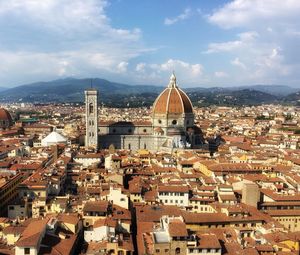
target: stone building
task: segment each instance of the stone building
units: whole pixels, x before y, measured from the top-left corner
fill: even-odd
[[[186,93],[179,88],[174,74],[172,74],[168,85],[157,98],[153,104],[152,113],[152,122],[128,122],[122,121],[99,125],[99,148],[108,148],[112,143],[118,149],[138,150],[141,149],[156,150],[166,148],[166,149],[179,148],[200,148],[203,144],[203,138],[201,129],[194,124],[194,115],[192,103]],[[93,120],[96,124],[96,117],[90,119],[90,97],[94,98],[94,102],[98,100],[96,92],[91,96],[90,91],[86,91],[86,138],[86,146],[90,147],[90,131],[93,126],[90,121]]]

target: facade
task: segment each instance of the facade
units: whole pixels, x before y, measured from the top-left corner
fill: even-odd
[[[86,113],[86,137],[85,146],[87,147],[91,147],[97,149],[98,149],[98,91],[95,89],[90,89],[85,91],[85,95]]]
[[[99,129],[99,142],[100,148],[108,148],[111,144],[117,149],[137,150],[144,149],[155,151],[159,149],[188,148],[200,148],[204,142],[201,129],[194,125],[194,115],[192,103],[187,95],[178,86],[176,78],[174,74],[172,74],[168,85],[157,98],[153,105],[151,122],[127,122],[123,121],[106,124],[100,122]],[[91,124],[96,122],[96,109],[92,112],[90,107],[95,107],[97,100],[97,93],[94,89],[93,92],[86,90],[86,124],[87,128],[86,135],[86,146],[89,147],[96,143],[96,137],[91,135],[96,133],[96,126]]]

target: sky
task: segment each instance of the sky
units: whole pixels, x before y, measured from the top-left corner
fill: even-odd
[[[0,0],[0,87],[10,87],[27,83],[72,77],[77,78],[96,77],[129,84],[143,84],[166,85],[172,72],[176,74],[178,83],[182,87],[234,86],[260,84],[276,84],[300,87],[300,0],[142,0]]]

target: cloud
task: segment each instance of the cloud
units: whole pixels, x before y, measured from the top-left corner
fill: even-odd
[[[118,72],[123,73],[125,73],[127,70],[128,62],[123,61],[121,62],[117,65],[117,68]]]
[[[190,8],[186,8],[181,14],[173,18],[165,18],[164,23],[166,25],[172,25],[180,21],[188,19],[191,15],[191,10]]]
[[[192,75],[194,76],[198,76],[202,74],[203,68],[201,64],[190,64],[190,63],[179,60],[174,59],[170,59],[166,61],[166,62],[159,65],[157,65],[151,66],[158,71],[166,71],[170,72],[175,70],[176,71],[184,70],[188,72]]]
[[[243,69],[244,70],[248,69],[247,68],[246,65],[242,62],[240,60],[237,56],[235,59],[231,61],[231,64],[239,67]]]
[[[235,0],[226,4],[208,16],[208,20],[212,23],[227,29],[237,27],[252,27],[258,24],[265,25],[269,23],[272,24],[275,19],[278,23],[281,19],[293,21],[295,20],[293,19],[299,15],[300,7],[300,1],[296,0],[288,0],[284,1],[272,0]]]
[[[230,32],[238,30],[243,32],[236,35],[237,39],[220,42],[213,42],[209,44],[207,50],[202,53],[211,54],[223,53],[222,58],[228,61],[231,65],[239,67],[242,70],[248,70],[242,76],[238,73],[230,73],[233,82],[244,83],[274,83],[280,83],[294,85],[298,85],[300,80],[300,75],[298,71],[300,60],[300,55],[296,54],[300,43],[299,29],[300,23],[300,1],[296,0],[279,1],[275,0],[267,0],[263,1],[257,0],[232,0],[206,16],[208,22]]]
[[[215,77],[220,78],[225,78],[230,76],[226,73],[227,72],[222,71],[217,71],[214,73]]]
[[[207,50],[203,52],[207,54],[219,52],[228,52],[236,50],[251,44],[258,36],[258,33],[254,31],[248,31],[250,32],[246,32],[238,34],[239,40],[225,42],[217,43],[210,43]]]
[[[125,73],[130,60],[153,50],[142,46],[141,42],[142,32],[139,28],[125,29],[118,27],[113,27],[109,18],[106,13],[106,9],[109,4],[106,0],[21,0],[0,0],[0,24],[2,28],[0,32],[1,43],[0,48],[0,54],[2,61],[0,68],[0,76],[2,84],[6,85],[10,83],[28,82],[40,79],[51,79],[60,76],[86,76],[102,74]]]
[[[138,72],[145,72],[146,63],[138,63],[136,66],[135,70]]]
[[[164,84],[168,81],[169,77],[172,73],[174,71],[177,77],[182,81],[187,84],[199,84],[200,81],[203,80],[203,73],[204,67],[199,63],[191,63],[177,59],[168,59],[167,61],[160,63],[141,63],[137,64],[135,70],[135,74],[134,74],[137,78],[139,82],[151,82],[157,84]]]

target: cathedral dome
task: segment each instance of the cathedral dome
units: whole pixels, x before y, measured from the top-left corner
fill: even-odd
[[[6,109],[2,108],[0,108],[0,128],[5,128],[11,126],[13,121],[12,122],[12,118],[10,114]]]
[[[0,120],[5,121],[12,121],[11,115],[10,114],[6,109],[2,108],[0,108]]]
[[[155,101],[153,105],[153,114],[185,114],[189,113],[193,114],[193,107],[191,102],[188,96],[179,88],[178,87],[176,82],[176,78],[174,74],[172,74],[170,78],[170,81],[168,86],[158,97]]]

